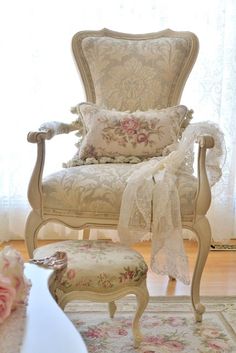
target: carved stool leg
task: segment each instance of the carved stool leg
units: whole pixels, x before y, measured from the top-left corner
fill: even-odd
[[[83,228],[83,240],[89,240],[90,236],[90,229],[89,228],[85,228],[84,230]]]
[[[202,314],[204,313],[205,309],[204,305],[200,303],[200,282],[202,274],[208,255],[210,249],[211,241],[211,231],[210,226],[208,220],[205,216],[203,216],[197,219],[195,224],[193,225],[193,229],[197,235],[198,241],[198,251],[197,258],[193,275],[191,287],[191,297],[193,308],[194,309],[196,322],[202,322]]]
[[[109,302],[108,306],[109,304],[109,310],[110,318],[113,318],[115,313],[117,309],[117,307],[114,301],[110,302]]]
[[[137,307],[134,319],[132,325],[133,334],[134,340],[134,347],[137,348],[139,347],[142,340],[142,335],[140,329],[139,319],[140,319],[148,303],[149,299],[149,294],[146,286],[146,282],[145,280],[137,290],[135,294],[137,299]]]

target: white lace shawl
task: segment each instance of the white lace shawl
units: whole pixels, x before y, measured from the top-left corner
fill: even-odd
[[[215,144],[214,148],[207,150],[206,163],[207,173],[211,187],[221,178],[221,170],[225,155],[225,147],[223,134],[217,125],[211,122],[202,122],[200,123],[190,124],[185,130],[179,143],[174,146],[174,150],[166,157],[153,158],[150,160],[139,164],[136,171],[130,176],[123,194],[118,229],[120,241],[124,243],[129,244],[152,238],[152,247],[151,266],[152,270],[159,274],[170,275],[186,284],[189,284],[188,260],[184,249],[183,242],[179,196],[176,184],[176,178],[182,173],[188,173],[193,174],[194,144],[198,136],[206,134],[210,135],[214,138]]]

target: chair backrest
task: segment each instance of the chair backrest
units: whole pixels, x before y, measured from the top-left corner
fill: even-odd
[[[81,75],[84,84],[87,100],[109,109],[114,109],[122,111],[130,110],[130,111],[154,109],[160,109],[179,104],[184,86],[197,57],[199,46],[197,36],[190,32],[178,32],[168,29],[157,33],[141,34],[128,34],[116,32],[106,29],[98,31],[84,31],[76,33],[72,40],[72,47],[75,59]]]

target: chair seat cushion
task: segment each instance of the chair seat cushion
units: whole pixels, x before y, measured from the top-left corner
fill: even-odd
[[[44,178],[43,183],[43,210],[44,214],[82,217],[93,218],[119,219],[119,214],[123,192],[125,188],[128,177],[137,169],[137,164],[124,164],[99,164],[85,165],[63,169]],[[184,174],[178,177],[177,184],[180,198],[181,210],[181,215],[192,215],[194,212],[194,200],[197,188],[197,182],[195,176]]]
[[[38,259],[53,255],[57,251],[63,251],[67,253],[68,263],[67,267],[62,273],[54,279],[54,285],[65,293],[73,291],[112,291],[120,288],[124,286],[138,286],[141,281],[145,279],[148,268],[142,256],[134,250],[126,246],[119,243],[113,243],[110,241],[72,240],[49,244],[34,250],[34,258]]]

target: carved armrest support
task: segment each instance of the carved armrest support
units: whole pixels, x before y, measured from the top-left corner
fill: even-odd
[[[44,166],[45,158],[45,140],[51,139],[54,135],[52,131],[49,129],[45,131],[37,131],[29,132],[27,136],[28,142],[33,143],[37,143],[37,156],[34,168],[31,177],[28,188],[28,199],[30,204],[33,209],[39,212],[43,211],[42,210],[42,178]]]
[[[50,140],[56,135],[65,133],[69,133],[71,131],[76,130],[77,127],[76,124],[66,124],[58,122],[50,122],[42,125],[41,126],[39,131],[29,132],[27,136],[28,142],[33,143],[37,143],[37,156],[36,161],[32,175],[29,183],[28,190],[28,199],[30,204],[33,209],[39,212],[43,211],[42,210],[42,178],[44,166],[45,158],[45,140]]]
[[[207,149],[215,147],[214,146],[214,140],[212,136],[208,135],[203,135],[198,137],[196,142],[199,144],[198,159],[198,188],[196,196],[195,209],[195,216],[202,216],[206,214],[210,206],[211,200],[211,192],[207,174],[206,167],[206,153]]]
[[[33,143],[37,143],[37,157],[34,169],[31,178],[28,189],[28,198],[31,205],[34,210],[42,210],[42,178],[44,166],[45,156],[45,140],[50,140],[55,136],[61,134],[67,134],[73,131],[77,130],[80,136],[83,128],[82,121],[78,119],[73,122],[69,124],[53,121],[45,123],[41,125],[39,131],[29,132],[27,136],[28,142]]]

